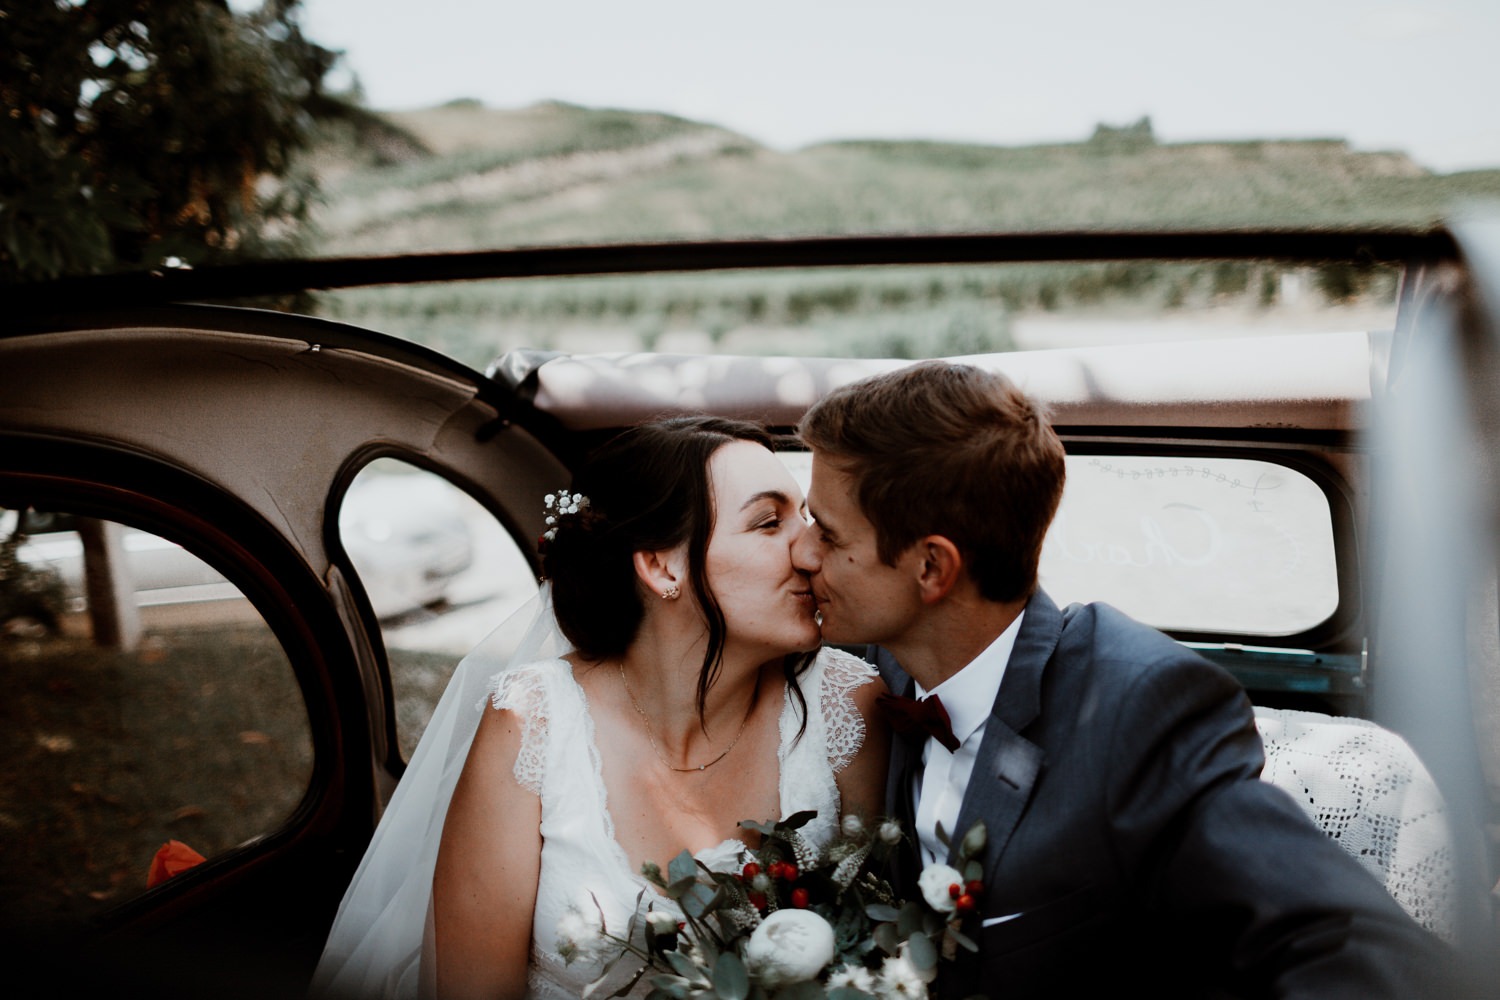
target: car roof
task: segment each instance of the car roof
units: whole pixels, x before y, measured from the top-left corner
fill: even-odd
[[[1009,375],[1024,391],[1048,404],[1059,428],[1093,426],[1207,428],[1279,427],[1296,430],[1355,430],[1363,425],[1371,392],[1372,337],[1366,331],[1013,352],[952,358]],[[912,363],[908,360],[684,355],[639,353],[544,356],[534,367],[535,405],[571,430],[601,429],[676,414],[706,411],[776,426],[794,426],[812,403],[837,386]],[[502,358],[497,367],[513,372],[525,369],[514,359]]]

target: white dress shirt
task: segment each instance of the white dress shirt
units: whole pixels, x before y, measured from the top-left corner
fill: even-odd
[[[961,746],[952,753],[930,736],[923,746],[923,766],[914,777],[915,824],[923,866],[948,860],[948,848],[939,840],[936,832],[939,822],[950,838],[961,837],[965,831],[955,831],[963,797],[974,767],[986,725],[1011,656],[1024,611],[993,642],[965,667],[929,692],[916,684],[916,697],[938,696],[949,716],[953,732]]]

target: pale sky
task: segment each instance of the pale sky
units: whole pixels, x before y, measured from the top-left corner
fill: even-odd
[[[344,52],[373,109],[401,111],[468,97],[502,109],[554,98],[590,106],[663,111],[714,123],[782,149],[841,138],[938,139],[1009,145],[1086,139],[1097,123],[1127,124],[1148,113],[1162,142],[1252,138],[1344,138],[1360,150],[1401,149],[1438,172],[1500,165],[1500,0],[1236,0],[906,0],[744,0],[733,4],[688,0],[304,0],[302,22],[309,38]]]

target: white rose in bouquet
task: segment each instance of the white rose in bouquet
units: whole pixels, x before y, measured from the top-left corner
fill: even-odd
[[[926,903],[934,910],[940,913],[954,913],[956,906],[955,898],[950,887],[956,885],[963,886],[964,881],[959,871],[945,864],[932,864],[923,869],[918,879],[918,887]]]
[[[835,935],[832,927],[823,917],[809,910],[783,909],[768,915],[752,933],[745,947],[744,957],[751,968],[768,987],[813,980],[833,958],[835,949]]]

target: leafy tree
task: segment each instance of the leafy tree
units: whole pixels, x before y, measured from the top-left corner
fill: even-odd
[[[172,256],[191,265],[290,252],[314,191],[313,179],[295,167],[295,155],[313,142],[316,118],[338,114],[342,104],[324,91],[324,78],[339,56],[305,39],[298,23],[298,0],[267,0],[253,12],[236,12],[223,0],[0,0],[0,194],[0,280],[11,281],[158,265]]]

